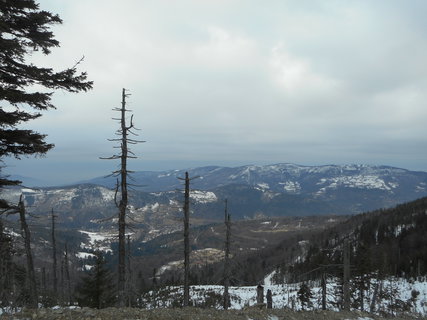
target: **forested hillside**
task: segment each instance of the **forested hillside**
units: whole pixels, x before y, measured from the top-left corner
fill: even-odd
[[[323,273],[341,278],[343,271],[343,244],[347,239],[351,248],[350,255],[351,275],[356,276],[373,274],[377,277],[396,276],[408,278],[427,275],[427,238],[425,234],[427,227],[427,197],[415,201],[403,204],[391,209],[374,211],[349,217],[345,222],[340,222],[324,229],[312,230],[303,229],[298,232],[290,232],[283,235],[283,239],[279,244],[267,247],[254,253],[249,253],[235,256],[233,267],[233,272],[235,284],[253,285],[261,281],[266,274],[276,270],[275,281],[280,282],[296,282],[312,279],[320,279]],[[218,271],[218,280],[221,275]]]
[[[305,257],[292,266],[288,265],[283,269],[295,275],[307,273],[321,266],[327,267],[342,264],[343,240],[348,239],[351,248],[350,252],[351,270],[354,275],[360,275],[375,272],[380,276],[394,276],[413,277],[425,275],[427,271],[427,239],[425,235],[427,228],[427,197],[411,202],[387,210],[380,210],[351,217],[347,221],[316,235],[312,235],[308,240]]]

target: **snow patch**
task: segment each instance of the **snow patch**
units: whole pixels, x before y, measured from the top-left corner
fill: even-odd
[[[351,176],[342,176],[330,178],[322,178],[316,185],[327,185],[320,190],[324,193],[325,189],[335,189],[340,186],[352,188],[356,188],[377,189],[389,191],[398,187],[398,183],[387,183],[377,175],[355,175]]]
[[[156,203],[152,204],[148,204],[141,208],[142,211],[144,212],[151,211],[155,211],[159,209],[160,205],[157,201]]]
[[[301,187],[299,183],[294,181],[285,181],[287,182],[282,182],[278,184],[283,186],[284,191],[292,193],[297,193],[301,191]]]
[[[423,281],[407,280],[400,278],[391,278],[381,281],[372,279],[371,285],[374,287],[380,285],[384,292],[396,292],[389,298],[384,298],[375,307],[375,314],[387,312],[391,314],[389,307],[397,297],[401,301],[410,303],[411,307],[411,311],[413,315],[425,316],[427,313],[425,306],[427,305],[427,283],[424,278]],[[272,284],[273,272],[268,275],[264,281],[264,296],[268,290],[271,290],[272,296],[273,307],[278,309],[289,308],[297,311],[302,310],[301,302],[298,298],[298,291],[302,283],[280,284]],[[231,302],[230,309],[235,309],[239,310],[249,306],[256,306],[257,286],[247,286],[245,287],[229,287],[230,301]],[[163,298],[156,300],[153,304],[153,291],[147,295],[148,299],[142,297],[144,304],[147,309],[152,309],[159,306],[164,308],[171,307],[173,302],[183,295],[183,286],[171,287],[165,287],[159,295]],[[190,295],[193,305],[202,305],[211,294],[222,295],[225,287],[218,285],[200,285],[198,286],[190,286]],[[338,312],[341,311],[338,306],[340,297],[337,291],[340,285],[339,279],[329,278],[327,281],[326,291],[327,295],[327,309]],[[312,296],[305,310],[320,310],[322,290],[320,281],[309,281],[305,282],[310,288]],[[366,290],[366,297],[365,305],[369,306],[374,290]],[[346,318],[349,320],[373,320],[373,318],[360,316],[356,318]],[[214,308],[222,309],[222,305],[220,301]],[[413,299],[413,292],[418,292],[417,297]],[[400,318],[394,311],[394,317]]]
[[[94,257],[96,257],[95,254],[84,252],[77,252],[75,256],[80,259],[86,259]]]
[[[208,191],[204,191],[194,190],[190,192],[190,198],[196,201],[196,202],[204,204],[205,203],[209,203],[217,201],[217,197],[214,192]]]
[[[260,190],[266,190],[270,189],[270,187],[268,183],[258,183],[257,186],[258,186]]]
[[[111,241],[115,238],[116,238],[116,234],[114,233],[88,232],[90,231],[79,230],[80,233],[86,234],[89,238],[89,242],[88,244],[82,243],[80,247],[84,249],[97,250],[105,252],[112,252],[112,250],[109,245]]]

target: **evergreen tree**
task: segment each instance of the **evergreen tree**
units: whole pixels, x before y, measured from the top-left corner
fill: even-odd
[[[59,42],[55,39],[50,27],[63,22],[58,15],[39,9],[39,5],[33,0],[1,0],[0,5],[0,125],[0,161],[6,157],[11,156],[18,159],[22,156],[37,155],[43,155],[52,148],[54,144],[50,144],[45,141],[46,135],[27,129],[19,129],[18,125],[41,117],[40,111],[56,108],[52,103],[51,98],[54,90],[60,89],[72,92],[86,91],[92,88],[92,82],[87,80],[86,73],[77,73],[77,66],[80,61],[72,67],[59,71],[55,71],[51,68],[38,66],[26,61],[26,57],[31,55],[38,50],[47,56],[50,52],[52,47],[59,47]],[[0,185],[19,184],[19,181],[13,181],[3,177],[0,181]],[[4,200],[0,205],[7,206]]]
[[[12,240],[10,236],[5,233],[3,226],[2,220],[0,218],[0,282],[0,307],[8,306],[8,303],[12,300],[11,296],[13,293],[13,279],[12,275],[13,267],[12,257],[14,253],[12,246]]]
[[[302,310],[304,310],[311,304],[310,300],[312,297],[313,296],[310,288],[306,283],[302,283],[297,293],[298,299],[300,300],[301,304]]]
[[[106,265],[105,260],[101,252],[96,252],[95,264],[91,270],[83,277],[80,285],[77,289],[78,301],[79,305],[99,309],[111,306],[115,303],[115,294],[114,289],[115,287],[112,280],[112,276]]]

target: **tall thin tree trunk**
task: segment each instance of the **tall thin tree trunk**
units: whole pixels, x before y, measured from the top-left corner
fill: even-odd
[[[349,241],[347,238],[344,242],[343,255],[343,304],[344,310],[349,311],[350,309],[350,290],[349,286],[350,274],[350,246]]]
[[[53,208],[51,214],[52,225],[51,229],[52,229],[51,235],[52,239],[52,251],[53,265],[53,269],[52,274],[53,272],[53,293],[56,300],[57,297],[57,285],[58,281],[57,276],[57,255],[56,246],[55,227],[55,221],[56,215],[54,215]]]
[[[326,281],[326,275],[323,271],[321,280],[322,294],[322,310],[326,310],[327,299],[326,298],[326,288],[327,290]]]
[[[119,245],[118,252],[119,256],[118,271],[118,303],[120,307],[125,307],[125,296],[126,268],[125,263],[126,251],[125,247],[126,243],[125,235],[126,227],[126,211],[128,204],[127,175],[127,164],[128,152],[127,139],[126,114],[126,97],[125,88],[122,91],[121,121],[121,132],[122,136],[121,141],[121,156],[120,183],[121,199],[119,205]]]
[[[224,297],[223,306],[226,311],[229,308],[230,304],[229,288],[230,276],[229,263],[230,247],[231,225],[230,218],[230,214],[228,214],[228,202],[226,198],[225,203],[225,225],[226,229],[225,236],[225,245],[224,268]]]
[[[47,281],[46,268],[44,267],[42,267],[42,277],[41,281],[42,289],[42,299],[45,300],[46,300],[48,296],[47,287]]]
[[[375,285],[374,290],[372,297],[371,303],[370,304],[370,308],[369,312],[372,313],[374,313],[375,312],[377,300],[378,294],[379,284],[380,282],[379,279]]]
[[[136,144],[143,141],[134,140],[130,138],[130,135],[137,135],[132,130],[139,130],[134,127],[133,120],[133,116],[131,116],[129,126],[126,125],[126,114],[129,110],[126,109],[126,97],[127,99],[126,89],[122,88],[122,98],[121,107],[112,109],[115,111],[119,111],[121,115],[119,119],[114,119],[120,121],[120,129],[115,133],[120,137],[116,139],[109,139],[112,141],[121,142],[119,148],[121,152],[110,157],[100,159],[116,160],[120,159],[120,169],[113,172],[113,175],[120,176],[120,183],[117,182],[115,198],[114,197],[115,203],[119,210],[118,217],[118,279],[117,287],[118,301],[118,307],[125,307],[127,298],[126,291],[126,241],[125,237],[126,227],[126,216],[128,204],[128,184],[127,179],[129,172],[127,168],[127,162],[129,158],[136,158],[133,152],[129,149],[129,145]],[[120,188],[120,200],[118,203],[116,197]]]
[[[190,259],[189,231],[189,201],[190,189],[189,191],[190,180],[187,171],[185,174],[185,183],[184,204],[184,208],[183,206],[184,212],[184,299],[183,303],[185,307],[189,306],[189,281]]]
[[[65,284],[64,267],[64,258],[65,257],[61,256],[62,258],[61,263],[60,278],[61,282],[60,299],[61,300],[60,302],[63,307],[65,304]]]
[[[70,305],[72,301],[71,288],[71,282],[69,268],[68,248],[68,244],[66,242],[65,244],[64,263],[64,268],[66,281],[67,287],[67,292],[66,297],[68,301],[67,300],[69,306]]]
[[[127,286],[128,307],[132,307],[133,293],[132,277],[131,266],[131,259],[130,240],[130,235],[128,235],[127,238],[127,272],[126,277],[127,283],[126,288]]]
[[[365,296],[364,292],[365,288],[365,279],[364,275],[361,275],[360,280],[360,310],[363,311],[364,311],[364,300]]]
[[[38,308],[38,298],[36,278],[35,273],[32,254],[31,247],[31,236],[30,231],[28,225],[26,221],[26,212],[24,202],[21,194],[18,206],[19,210],[20,219],[22,235],[24,239],[25,250],[26,254],[27,270],[27,274],[29,290],[29,294],[30,298],[29,305],[32,308]]]

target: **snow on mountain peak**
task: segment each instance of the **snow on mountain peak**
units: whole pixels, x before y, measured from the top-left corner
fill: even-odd
[[[398,187],[398,183],[387,183],[379,177],[375,175],[356,175],[352,176],[341,176],[329,178],[323,178],[316,184],[321,185],[327,185],[321,189],[332,188],[336,188],[340,186],[348,187],[353,188],[378,189],[390,191]]]
[[[206,203],[213,202],[217,201],[217,197],[214,192],[207,191],[193,190],[190,193],[190,198],[195,201],[199,203]]]

